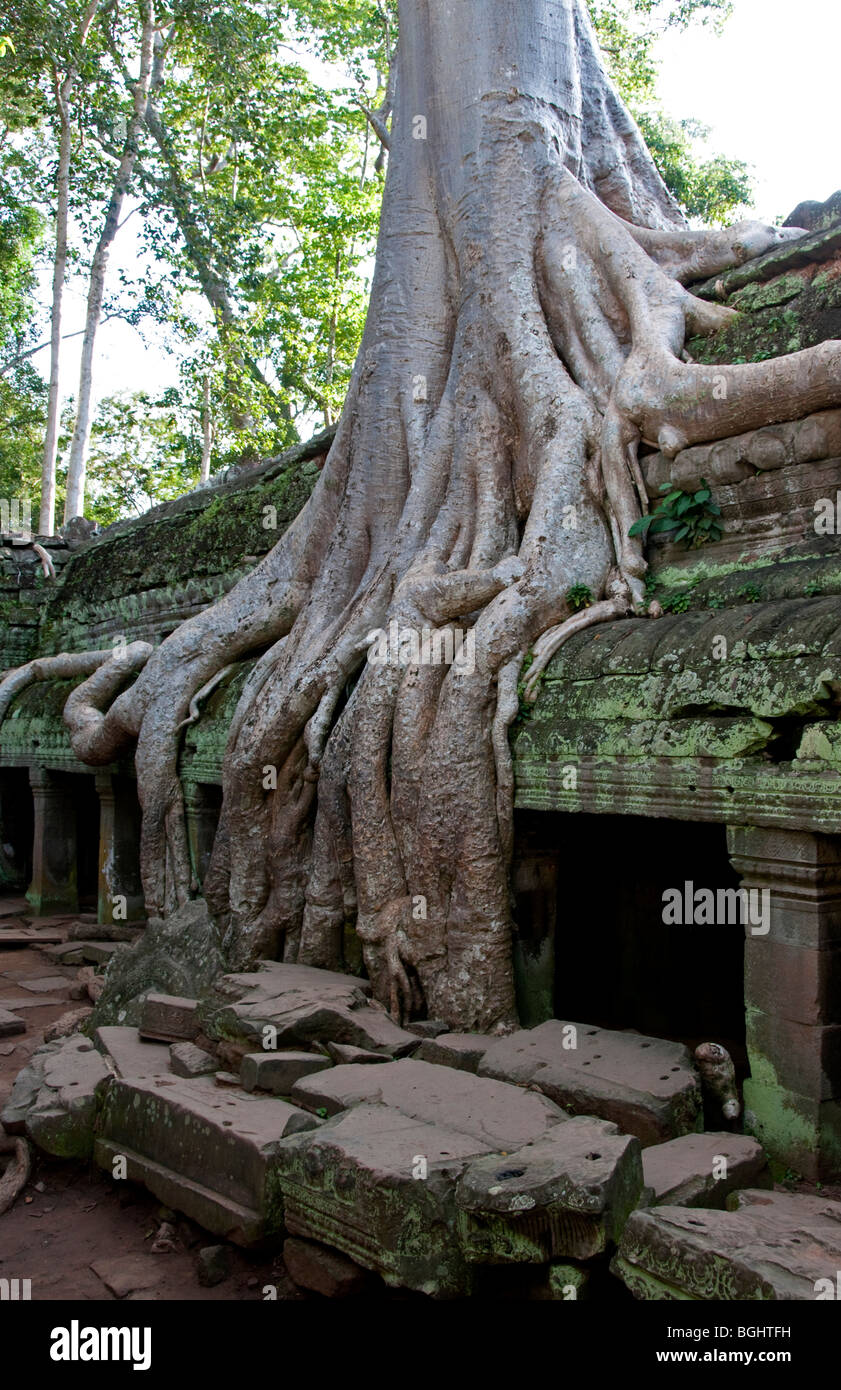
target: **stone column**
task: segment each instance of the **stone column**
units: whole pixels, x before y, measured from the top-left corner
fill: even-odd
[[[97,921],[102,924],[117,924],[141,920],[146,916],[139,867],[140,811],[134,785],[128,779],[108,773],[99,773],[95,778],[100,808],[98,894]]]
[[[219,808],[217,799],[204,783],[185,782],[183,787],[189,846],[193,873],[199,887],[203,884],[214,842],[219,819]]]
[[[746,889],[764,891],[769,910],[767,935],[751,923],[746,924],[745,983],[747,1043],[751,1075],[744,1088],[748,1122],[777,1162],[815,1180],[841,1178],[841,838],[792,830],[728,827],[729,856]]]
[[[46,768],[36,766],[30,769],[30,784],[32,789],[34,810],[32,880],[26,895],[36,917],[78,912],[76,810],[70,788]]]

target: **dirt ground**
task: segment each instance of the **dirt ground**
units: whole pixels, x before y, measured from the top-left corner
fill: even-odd
[[[33,1153],[33,1169],[29,1183],[10,1211],[0,1217],[0,1278],[31,1279],[31,1300],[113,1300],[119,1296],[134,1300],[264,1300],[267,1286],[274,1287],[279,1301],[310,1297],[296,1288],[285,1271],[279,1254],[261,1255],[227,1246],[230,1268],[227,1278],[210,1288],[198,1283],[198,1250],[218,1241],[191,1222],[166,1211],[142,1186],[112,1180],[92,1164],[69,1163]],[[38,947],[16,948],[0,945],[0,1006],[25,1019],[27,1032],[0,1040],[0,1107],[5,1103],[16,1075],[43,1040],[44,1030],[63,1014],[90,1002],[70,995],[78,984],[79,967],[55,965]],[[0,902],[0,927],[28,926],[22,900],[5,899]],[[151,1253],[163,1221],[174,1227],[173,1248],[163,1253]],[[34,991],[32,983],[52,979],[52,988]],[[73,918],[51,922],[59,929]],[[89,937],[98,939],[93,925]]]

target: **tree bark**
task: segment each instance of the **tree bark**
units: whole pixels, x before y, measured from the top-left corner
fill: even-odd
[[[64,522],[84,513],[85,485],[93,380],[93,359],[97,330],[101,315],[108,258],[119,227],[121,211],[137,157],[139,136],[142,129],[151,76],[155,27],[153,0],[142,0],[139,74],[134,90],[132,115],[128,125],[124,148],[117,170],[103,225],[92,260],[81,358],[79,388],[73,435],[69,454]]]
[[[61,326],[63,293],[67,267],[69,188],[72,143],[71,136],[70,102],[78,77],[78,64],[73,64],[60,81],[57,71],[55,77],[56,104],[59,123],[59,156],[56,180],[56,244],[53,268],[51,310],[50,371],[44,450],[42,459],[39,534],[51,537],[55,527],[56,473],[59,412]],[[100,0],[90,0],[81,24],[78,39],[80,49],[84,47]]]
[[[178,766],[181,733],[196,696],[233,660],[257,656],[234,715],[224,759],[222,814],[204,889],[234,969],[273,954],[320,966],[341,966],[344,923],[354,917],[375,993],[399,1019],[424,1010],[458,1029],[505,1030],[515,1023],[510,885],[514,784],[508,739],[524,657],[545,660],[573,630],[641,608],[646,565],[642,543],[627,534],[642,510],[637,450],[648,442],[673,455],[682,447],[841,402],[841,344],[833,343],[777,361],[725,368],[703,368],[681,360],[686,332],[711,331],[730,313],[696,301],[680,282],[699,264],[709,273],[764,249],[787,234],[746,223],[723,235],[688,230],[603,69],[584,0],[403,0],[391,145],[370,309],[341,421],[315,491],[276,548],[218,603],[184,624],[147,658],[133,687],[116,697],[112,725],[137,739],[136,763],[143,818],[141,855],[147,911],[166,915],[193,891]],[[98,671],[74,692],[74,720],[97,730],[118,671]],[[566,595],[584,583],[597,599],[585,617],[574,613]],[[394,629],[404,644],[377,656],[382,634]],[[468,658],[453,659],[459,633]],[[432,629],[438,647],[419,645]]]

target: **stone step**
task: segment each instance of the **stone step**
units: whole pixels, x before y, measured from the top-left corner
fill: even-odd
[[[753,1137],[723,1132],[706,1132],[702,1134],[691,1134],[645,1149],[643,1156],[644,1185],[652,1192],[651,1205],[662,1206],[704,1207],[724,1209],[729,1194],[741,1188],[773,1187],[773,1183],[762,1146]]]
[[[103,1101],[97,1135],[108,1144],[98,1146],[104,1164],[110,1171],[113,1154],[123,1153],[137,1165],[148,1164],[158,1186],[163,1182],[159,1169],[174,1183],[184,1181],[212,1193],[226,1210],[231,1203],[249,1213],[260,1213],[265,1223],[272,1221],[265,1207],[266,1172],[284,1136],[318,1127],[319,1119],[280,1099],[250,1095],[241,1090],[218,1088],[213,1078],[184,1078],[164,1076],[118,1078],[111,1082]]]
[[[101,1026],[96,1030],[95,1039],[98,1049],[111,1060],[115,1074],[123,1078],[147,1079],[157,1076],[168,1076],[170,1072],[170,1050],[168,1045],[142,1039],[136,1027],[115,1026]]]
[[[150,992],[143,1002],[139,1029],[141,1036],[154,1040],[167,1042],[192,1041],[199,1031],[198,1006],[196,999]]]
[[[751,1189],[732,1195],[726,1211],[665,1206],[636,1211],[628,1221],[611,1268],[638,1300],[746,1301],[761,1300],[811,1301],[836,1295],[841,1264],[841,1203],[817,1197],[773,1191]]]
[[[125,1159],[125,1175],[128,1180],[141,1183],[166,1206],[182,1213],[209,1232],[246,1247],[257,1245],[271,1235],[280,1235],[280,1225],[273,1225],[263,1212],[235,1201],[147,1157],[111,1140],[99,1137],[94,1142],[94,1157],[99,1166],[112,1173],[119,1159]]]
[[[62,943],[66,940],[66,934],[63,930],[53,929],[4,928],[0,927],[0,948],[15,949],[20,949],[35,945],[50,945]]]
[[[291,1091],[292,1100],[314,1112],[325,1109],[329,1116],[361,1104],[379,1103],[391,1107],[407,1117],[477,1138],[492,1149],[514,1149],[542,1137],[547,1131],[566,1120],[565,1113],[545,1097],[496,1081],[406,1058],[383,1067],[360,1064],[341,1065],[299,1080]]]
[[[702,1128],[701,1086],[688,1049],[677,1043],[560,1020],[550,1020],[533,1029],[519,1031],[503,1038],[490,1040],[478,1068],[478,1075],[524,1086],[532,1084],[569,1113],[598,1116],[616,1123],[624,1132],[638,1136],[643,1146],[656,1144]]]

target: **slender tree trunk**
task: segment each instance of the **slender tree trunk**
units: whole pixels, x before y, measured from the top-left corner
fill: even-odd
[[[51,311],[50,366],[47,417],[41,476],[41,494],[38,533],[45,536],[53,534],[55,526],[56,469],[59,416],[60,364],[62,305],[67,262],[69,187],[71,156],[71,124],[69,107],[78,76],[78,66],[72,65],[62,81],[55,73],[56,103],[59,121],[59,158],[56,182],[56,244],[53,271]],[[99,0],[90,0],[79,31],[79,47],[85,46]]]
[[[153,0],[143,0],[139,76],[134,89],[133,109],[103,226],[92,260],[81,361],[76,416],[68,464],[65,509],[65,522],[84,512],[85,485],[93,380],[93,361],[97,329],[100,321],[110,249],[118,230],[122,207],[137,157],[139,137],[143,124],[151,77],[155,28]]]
[[[203,437],[203,443],[200,473],[200,482],[206,482],[209,478],[213,436],[213,425],[211,409],[211,386],[209,374],[204,376],[203,383],[202,425]]]

